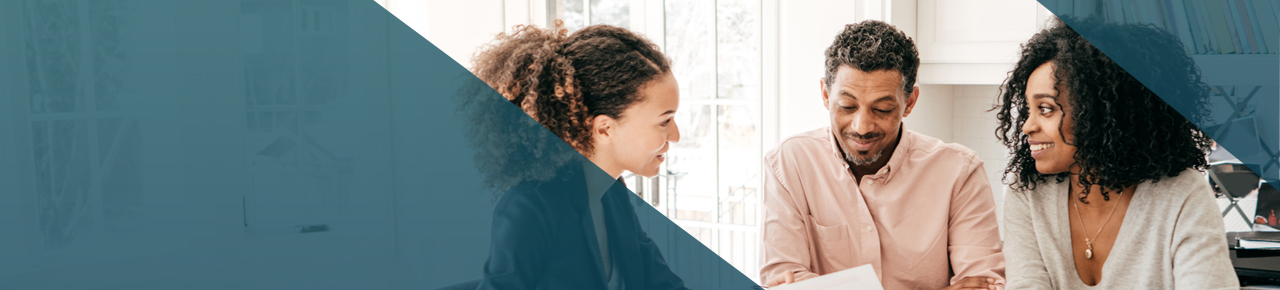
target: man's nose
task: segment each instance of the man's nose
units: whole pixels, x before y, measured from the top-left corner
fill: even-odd
[[[875,123],[872,116],[869,114],[860,112],[856,112],[853,117],[850,125],[850,129],[854,132],[860,135],[865,135],[874,131],[875,127]]]

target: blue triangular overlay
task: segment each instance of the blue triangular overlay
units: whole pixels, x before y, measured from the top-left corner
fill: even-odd
[[[1247,9],[1252,3],[1239,8],[1235,5],[1255,1],[1217,0],[1213,1],[1161,0],[1038,0],[1042,5],[1087,39],[1095,46],[1208,134],[1224,148],[1274,186],[1280,185],[1280,119],[1280,55],[1267,44],[1264,31],[1274,32],[1276,10]],[[1188,95],[1170,91],[1165,84],[1176,79],[1169,74],[1180,70],[1151,56],[1128,49],[1136,45],[1168,45],[1171,51],[1185,51],[1199,68],[1202,79],[1211,89],[1210,95]],[[1140,43],[1118,31],[1099,28],[1101,22],[1138,24],[1152,26],[1178,38],[1182,42],[1164,44]],[[1207,118],[1197,118],[1192,106],[1194,98],[1207,98],[1212,107]],[[1252,27],[1260,28],[1250,38]]]
[[[476,80],[473,75],[372,0],[259,0],[225,1],[168,0],[44,1],[0,1],[0,86],[0,218],[0,289],[73,289],[87,287],[123,289],[432,289],[480,279],[489,252],[495,199],[474,157],[497,147],[475,145],[471,128],[458,93],[463,92],[510,125],[537,123],[491,90],[466,91]],[[698,289],[749,289],[756,284],[638,197],[628,195],[637,220],[686,287]],[[545,129],[523,130],[550,148],[564,151],[569,147]],[[527,163],[583,160],[576,152],[566,160],[528,159]]]

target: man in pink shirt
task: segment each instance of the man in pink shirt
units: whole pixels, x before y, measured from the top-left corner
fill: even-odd
[[[830,114],[831,126],[789,137],[765,156],[764,202],[766,210],[762,232],[765,258],[760,277],[767,287],[802,280],[871,263],[886,289],[997,289],[1004,284],[1004,261],[991,188],[979,157],[972,150],[904,129],[902,119],[911,113],[920,93],[914,83],[919,61],[913,41],[891,25],[876,20],[847,25],[826,52],[826,75],[821,81],[823,102]]]

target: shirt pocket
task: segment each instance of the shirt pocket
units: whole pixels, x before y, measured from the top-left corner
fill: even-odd
[[[851,268],[853,263],[853,253],[851,238],[847,224],[842,224],[829,226],[820,224],[814,221],[817,246],[817,263],[822,269],[819,274],[826,274],[846,269]]]

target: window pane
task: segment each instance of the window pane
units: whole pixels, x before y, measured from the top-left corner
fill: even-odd
[[[627,28],[630,26],[630,0],[565,0],[558,2],[561,6],[556,8],[560,11],[560,19],[564,21],[565,27],[571,32],[578,30],[588,25],[605,24]],[[588,2],[590,7],[585,7]]]
[[[630,0],[591,0],[590,22],[592,25],[599,24],[605,24],[628,28],[630,23],[630,10],[629,8]]]
[[[718,178],[720,182],[720,223],[755,225],[755,208],[760,197],[758,193],[760,178],[760,133],[759,129],[760,112],[758,103],[740,105],[720,105],[717,118],[718,136]]]
[[[565,26],[570,32],[578,30],[586,26],[585,13],[584,4],[586,0],[563,0],[562,5],[563,13],[561,18],[564,22]]]
[[[678,0],[665,1],[666,21],[666,55],[672,61],[673,71],[680,85],[681,97],[685,99],[706,99],[715,98],[716,74],[716,45],[715,47],[714,1]]]
[[[717,187],[716,170],[716,111],[714,105],[686,105],[684,109],[678,110],[674,121],[680,126],[681,142],[672,143],[667,162],[668,170],[675,174],[672,181],[675,182],[674,203],[676,214],[674,218],[705,221],[712,221],[712,214],[715,208]]]
[[[721,0],[716,2],[716,58],[718,98],[759,100],[761,92],[761,68],[760,36],[761,32],[759,0]]]

